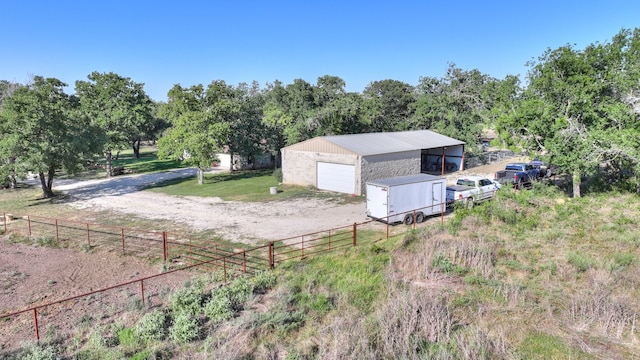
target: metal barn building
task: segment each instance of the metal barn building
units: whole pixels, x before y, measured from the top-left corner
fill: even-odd
[[[463,170],[464,162],[464,142],[428,130],[372,133],[316,137],[281,149],[282,161],[283,183],[306,186],[311,186],[321,189],[357,195],[361,195],[365,192],[366,182],[384,178],[425,173],[442,175],[449,172]]]

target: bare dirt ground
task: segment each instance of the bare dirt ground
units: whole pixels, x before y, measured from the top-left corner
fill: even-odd
[[[111,211],[149,219],[180,223],[195,230],[210,230],[227,240],[251,244],[265,240],[282,240],[310,233],[367,221],[365,202],[342,204],[322,199],[306,199],[252,203],[223,201],[219,198],[179,197],[139,190],[143,187],[178,177],[196,176],[194,169],[180,169],[163,173],[122,176],[109,179],[82,181],[58,181],[54,189],[66,192],[70,197],[69,206],[86,211]],[[89,253],[68,249],[59,249],[11,243],[3,239],[0,243],[0,315],[122,283],[160,272],[160,265],[153,266],[131,256],[124,256],[115,251],[101,251]],[[40,335],[45,338],[48,334],[63,333],[86,325],[109,321],[117,317],[140,298],[140,284],[134,284],[124,289],[117,289],[39,310]],[[16,349],[21,342],[34,339],[33,317],[31,312],[0,321],[0,357]],[[194,273],[179,273],[144,283],[147,301],[157,301],[170,290],[178,287]],[[457,177],[468,174],[492,176],[494,172],[504,167],[504,161],[452,174],[447,177],[448,184],[454,182]],[[384,225],[375,222],[367,225],[384,229]],[[173,230],[169,229],[147,229],[152,230]]]

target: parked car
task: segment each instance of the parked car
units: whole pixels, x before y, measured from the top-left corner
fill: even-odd
[[[494,181],[496,181],[503,185],[510,185],[517,189],[520,189],[524,187],[530,187],[532,181],[540,179],[540,167],[535,166],[530,163],[518,162],[513,163],[509,163],[505,166],[505,170],[502,170],[495,173],[494,177]]]
[[[496,192],[503,186],[498,182],[479,176],[466,176],[457,180],[456,185],[446,187],[446,194],[447,204],[449,207],[453,206],[455,202],[460,202],[469,209],[473,208],[474,204],[493,199]]]

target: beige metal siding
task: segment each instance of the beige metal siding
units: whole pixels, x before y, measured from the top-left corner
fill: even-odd
[[[356,189],[360,189],[360,165],[359,156],[348,154],[337,154],[303,151],[294,150],[289,147],[281,149],[282,157],[282,161],[283,183],[287,184],[317,187],[317,162],[321,162],[350,165],[355,165],[355,177]]]

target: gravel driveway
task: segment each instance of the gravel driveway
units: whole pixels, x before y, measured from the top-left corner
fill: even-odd
[[[211,230],[226,240],[251,244],[264,240],[279,240],[328,229],[350,225],[368,220],[364,203],[340,205],[324,199],[300,199],[252,203],[248,202],[224,201],[217,197],[171,196],[160,193],[140,190],[146,186],[177,178],[195,177],[196,169],[177,169],[170,171],[158,173],[120,176],[106,179],[84,181],[58,180],[54,183],[55,190],[65,192],[71,198],[68,204],[78,209],[95,210],[109,210],[154,220],[179,222],[196,230]],[[159,222],[157,230],[172,230]]]

